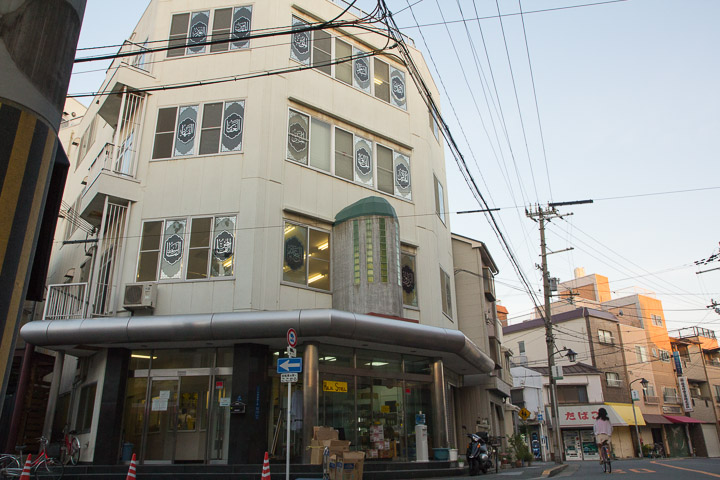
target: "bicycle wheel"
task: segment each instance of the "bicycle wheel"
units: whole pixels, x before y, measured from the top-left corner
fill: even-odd
[[[39,480],[59,480],[63,477],[64,471],[64,466],[59,460],[52,458],[48,458],[40,463],[35,469],[35,478]]]
[[[71,450],[69,455],[72,465],[77,465],[80,456],[80,452],[81,448],[79,439],[73,436],[71,444]]]

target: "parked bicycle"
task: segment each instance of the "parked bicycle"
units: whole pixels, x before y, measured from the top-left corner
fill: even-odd
[[[611,473],[612,470],[611,463],[610,449],[607,440],[602,442],[600,450],[601,464],[602,464],[603,472],[607,473]]]
[[[39,453],[31,463],[30,472],[36,479],[59,480],[63,477],[64,471],[64,466],[58,459],[48,455],[47,448],[49,443],[48,439],[44,437],[39,437],[41,448]],[[0,456],[0,473],[3,478],[18,478],[21,476],[24,466],[26,460],[23,455],[23,450],[27,447],[24,445],[16,448],[20,451],[20,455],[11,455],[7,454]]]
[[[74,430],[68,430],[70,425],[67,425],[63,431],[64,435],[63,442],[61,446],[61,460],[64,465],[70,463],[73,465],[77,465],[80,455],[81,447],[79,439],[76,436],[77,432]]]
[[[650,453],[651,458],[663,458],[665,457],[664,448],[662,444],[663,443],[656,442],[653,447]]]

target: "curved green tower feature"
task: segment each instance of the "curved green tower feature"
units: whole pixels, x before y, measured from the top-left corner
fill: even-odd
[[[333,251],[332,255],[333,275],[333,308],[358,313],[376,313],[397,316],[403,316],[403,303],[400,270],[400,256],[399,223],[395,210],[389,202],[382,197],[372,196],[360,200],[344,208],[336,215],[333,230]]]

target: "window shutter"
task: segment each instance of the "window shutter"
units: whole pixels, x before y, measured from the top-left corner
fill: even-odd
[[[405,110],[407,109],[406,100],[405,75],[402,71],[392,67],[390,67],[390,81],[391,99],[391,103],[396,106]]]
[[[306,31],[302,32],[292,33],[290,58],[302,64],[309,65],[310,61],[311,47],[310,31]],[[306,27],[308,23],[298,18],[293,16],[292,20],[293,24],[293,30]]]
[[[355,181],[361,183],[372,186],[373,184],[373,156],[371,142],[359,137],[355,137],[354,150],[354,161]]]
[[[394,160],[395,196],[396,195],[408,200],[412,199],[411,190],[411,178],[410,173],[409,158],[396,152]]]
[[[190,23],[190,29],[188,37],[188,42],[187,55],[205,53],[206,45],[201,45],[206,42],[209,28],[209,11],[193,12]]]
[[[198,105],[180,107],[177,122],[177,126],[175,132],[175,143],[174,156],[184,156],[194,154],[194,142],[196,135],[197,125]]]
[[[223,116],[222,131],[222,143],[221,152],[242,151],[242,141],[244,125],[244,101],[234,101],[232,102],[226,102]]]
[[[185,48],[178,48],[181,46],[185,46],[187,42],[188,29],[188,25],[190,17],[190,13],[185,13],[181,14],[173,15],[172,20],[168,47],[179,47],[170,49],[166,52],[168,58],[185,56]]]
[[[290,110],[289,118],[288,131],[287,159],[307,165],[309,134],[309,117],[296,111]]]
[[[252,6],[236,7],[233,14],[232,27],[232,37],[234,41],[230,46],[230,50],[243,49],[248,48],[250,43],[249,38],[251,30],[252,10]]]
[[[370,94],[370,86],[371,82],[370,67],[368,57],[360,57],[353,60],[353,85],[358,88]],[[354,57],[365,54],[366,53],[356,48],[353,48],[353,53]]]

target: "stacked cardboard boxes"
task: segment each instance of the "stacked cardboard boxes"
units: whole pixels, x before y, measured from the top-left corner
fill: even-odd
[[[330,456],[330,480],[362,480],[363,475],[365,452],[352,452],[346,451],[338,454],[334,454]]]
[[[311,464],[318,465],[322,464],[324,448],[328,446],[330,455],[343,453],[349,451],[350,441],[343,440],[339,440],[339,431],[329,427],[315,426],[313,429],[313,437],[310,444],[311,452]]]

